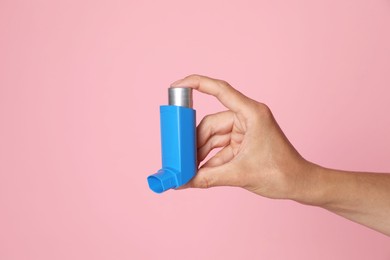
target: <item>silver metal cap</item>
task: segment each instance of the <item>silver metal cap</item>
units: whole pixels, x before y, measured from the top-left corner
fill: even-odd
[[[191,108],[193,107],[192,92],[192,88],[188,88],[184,87],[185,88],[179,87],[170,87],[168,89],[169,105],[179,106]]]

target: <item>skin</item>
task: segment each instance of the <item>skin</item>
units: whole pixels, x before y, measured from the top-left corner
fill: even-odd
[[[215,96],[228,110],[204,117],[197,128],[198,152],[198,162],[202,162],[215,147],[222,149],[200,167],[195,177],[182,188],[208,188],[218,186],[231,186],[240,187],[262,196],[275,199],[290,199],[303,204],[321,207],[339,215],[390,236],[390,174],[353,172],[330,169],[317,165],[304,159],[288,140],[274,118],[271,111],[266,105],[251,99],[244,95],[224,81],[198,75],[190,75],[171,84],[171,87],[190,87],[203,93]]]

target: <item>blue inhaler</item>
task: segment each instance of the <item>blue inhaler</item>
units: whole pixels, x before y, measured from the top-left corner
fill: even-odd
[[[172,88],[168,88],[169,104],[160,106],[160,121],[161,141],[162,163],[162,168],[156,173],[147,177],[148,184],[151,190],[157,193],[161,193],[172,188],[177,188],[185,184],[193,178],[197,170],[196,155],[196,112],[192,107],[192,88]]]

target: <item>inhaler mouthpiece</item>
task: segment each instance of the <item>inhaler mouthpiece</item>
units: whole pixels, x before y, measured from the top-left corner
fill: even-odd
[[[192,92],[192,88],[174,88],[172,87],[168,89],[168,101],[169,105],[160,106],[160,123],[161,139],[162,167],[157,173],[150,175],[147,179],[150,189],[157,193],[161,193],[169,189],[179,187],[187,183],[195,174],[197,169],[196,158],[196,145],[195,110],[193,109]]]

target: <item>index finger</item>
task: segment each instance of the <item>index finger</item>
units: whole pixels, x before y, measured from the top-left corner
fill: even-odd
[[[222,80],[214,79],[209,77],[198,75],[190,75],[181,80],[175,82],[171,84],[171,87],[190,87],[204,93],[215,96],[223,105],[234,112],[239,112],[243,110],[247,105],[250,99],[237,90],[233,88],[230,84]]]

